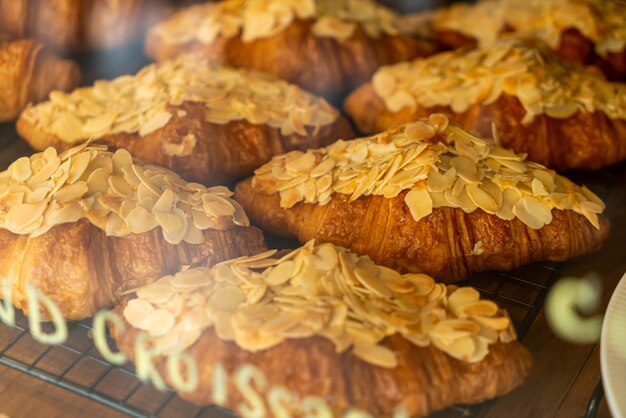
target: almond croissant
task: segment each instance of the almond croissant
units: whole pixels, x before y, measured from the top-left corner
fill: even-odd
[[[25,110],[16,124],[18,132],[34,149],[41,150],[51,145],[61,151],[92,137],[111,145],[126,149],[138,158],[174,170],[185,179],[206,184],[220,184],[245,177],[276,154],[296,149],[306,149],[326,145],[343,136],[352,137],[351,127],[338,111],[323,100],[271,76],[257,72],[219,67],[209,68],[206,62],[195,55],[147,67],[134,76],[124,76],[111,81],[97,81],[93,87],[79,89],[69,94],[54,93],[49,101]]]
[[[453,121],[464,128],[484,137],[491,136],[495,127],[502,145],[519,153],[528,153],[528,159],[556,169],[597,169],[626,159],[626,84],[606,81],[601,75],[591,73],[581,67],[565,64],[544,49],[515,41],[503,41],[492,46],[472,51],[458,51],[441,53],[428,58],[381,68],[370,81],[351,94],[343,106],[363,133],[381,132],[390,127],[412,121],[435,112],[446,112]]]
[[[352,141],[339,141],[329,147],[304,153],[294,152],[277,157],[257,170],[255,176],[237,185],[235,195],[254,223],[269,231],[305,242],[313,238],[334,243],[372,257],[377,263],[403,271],[422,272],[447,281],[459,280],[476,271],[493,270],[508,270],[523,264],[541,260],[562,260],[599,249],[608,236],[608,221],[600,215],[605,204],[586,188],[581,188],[539,164],[524,161],[523,157],[478,138],[450,124],[444,115],[434,114],[427,120],[421,120],[376,136]]]
[[[455,4],[437,11],[432,22],[432,30],[435,36],[442,45],[451,48],[457,48],[463,46],[488,46],[501,37],[518,37],[543,41],[561,58],[574,63],[599,65],[608,77],[617,80],[626,80],[626,3],[622,0],[482,0],[474,4]]]
[[[159,62],[187,52],[203,52],[213,59],[236,67],[251,68],[270,73],[325,97],[334,98],[366,81],[379,66],[402,61],[434,52],[433,45],[429,42],[404,34],[400,17],[372,0],[306,0],[300,1],[278,0],[229,0],[221,2],[196,5],[183,10],[151,30],[146,41],[146,53]]]
[[[373,263],[371,259],[329,244],[315,245],[311,242],[279,259],[271,252],[222,263],[211,269],[197,268],[166,277],[137,290],[135,296],[120,305],[116,311],[125,321],[125,330],[111,327],[117,346],[140,366],[146,364],[144,344],[151,343],[160,375],[173,387],[180,383],[165,367],[166,357],[186,353],[193,362],[186,365],[197,371],[196,384],[186,391],[178,391],[181,397],[199,405],[218,403],[243,416],[305,416],[313,409],[326,412],[325,416],[344,416],[349,409],[357,409],[377,417],[390,417],[400,411],[411,417],[420,417],[455,403],[475,403],[506,393],[518,386],[529,373],[531,362],[530,353],[519,344],[507,313],[491,301],[481,299],[476,289],[436,284],[432,278],[421,274],[403,275]],[[254,391],[245,390],[251,381],[256,382]]]
[[[61,59],[43,49],[42,45],[32,40],[25,39],[10,41],[4,41],[0,40],[0,122],[14,120],[28,103],[43,101],[52,90],[71,90],[79,84],[81,76],[80,68],[72,61]]]
[[[33,285],[56,303],[67,319],[79,319],[90,316],[117,301],[123,292],[178,270],[185,265],[211,265],[220,261],[265,250],[263,236],[258,229],[247,226],[249,222],[241,207],[230,198],[231,193],[224,187],[206,188],[198,184],[186,183],[173,173],[159,167],[135,163],[127,151],[108,152],[102,145],[81,145],[58,155],[54,149],[18,159],[0,175],[1,204],[0,219],[0,279],[11,282],[14,306],[27,311],[25,290],[27,284]]]

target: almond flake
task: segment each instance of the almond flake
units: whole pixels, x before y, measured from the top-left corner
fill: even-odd
[[[388,348],[380,345],[368,344],[362,343],[354,346],[353,352],[356,356],[368,363],[379,367],[391,369],[397,367],[397,359],[395,353]]]
[[[433,207],[433,203],[430,195],[427,190],[423,189],[413,189],[406,194],[405,198],[405,202],[409,209],[414,220],[417,221],[431,214]]]

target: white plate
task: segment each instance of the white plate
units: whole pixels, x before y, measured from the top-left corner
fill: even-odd
[[[603,322],[600,351],[602,379],[609,408],[615,418],[626,418],[626,273],[616,288],[609,303]]]

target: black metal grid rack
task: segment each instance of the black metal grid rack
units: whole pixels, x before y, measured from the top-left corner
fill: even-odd
[[[200,408],[184,401],[170,391],[161,393],[148,384],[143,384],[136,378],[131,364],[116,366],[105,361],[96,350],[90,337],[91,320],[68,323],[69,339],[61,346],[46,346],[37,342],[29,335],[27,318],[18,313],[16,327],[10,327],[0,323],[0,364],[20,371],[96,401],[131,417],[233,417],[232,413],[217,407]],[[522,341],[543,305],[548,288],[561,277],[566,263],[542,263],[528,265],[506,273],[492,272],[477,274],[462,284],[473,286],[508,310]],[[140,43],[113,54],[79,58],[84,72],[86,85],[97,78],[110,78],[121,73],[133,73],[147,63],[141,52]],[[587,183],[600,197],[606,197],[618,183],[619,175],[625,168],[621,165],[583,176],[570,173],[569,177],[577,183]],[[455,406],[434,416],[474,417],[480,406]],[[7,148],[18,140],[12,125],[2,124],[0,128],[0,150]]]
[[[132,417],[233,417],[228,411],[215,407],[200,408],[184,401],[171,391],[161,392],[137,379],[130,364],[119,366],[112,365],[103,359],[95,348],[90,337],[92,331],[90,320],[68,323],[69,337],[64,344],[56,346],[43,345],[34,340],[28,330],[28,319],[18,313],[15,328],[0,323],[0,363],[56,385],[75,393],[94,400]],[[485,273],[474,276],[464,284],[475,286],[487,297],[495,300],[510,313],[522,340],[542,306],[548,288],[560,276],[563,266],[560,262],[529,265],[507,273]],[[474,415],[475,407],[458,406],[446,413],[466,417]]]

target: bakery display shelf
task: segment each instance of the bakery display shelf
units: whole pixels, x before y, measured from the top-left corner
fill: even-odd
[[[35,341],[29,333],[28,318],[18,313],[15,327],[0,325],[0,364],[7,366],[103,404],[131,417],[233,417],[233,413],[212,406],[200,408],[184,401],[172,392],[160,392],[148,384],[144,384],[138,380],[133,371],[132,365],[116,366],[103,359],[95,348],[91,338],[91,320],[68,322],[68,338],[64,344],[55,346],[46,346]],[[508,310],[522,339],[542,306],[547,289],[560,275],[563,270],[564,263],[544,263],[531,265],[506,273],[493,272],[476,275],[465,283],[477,287],[485,296],[497,301]],[[435,415],[444,417],[473,417],[478,407],[456,406]],[[113,348],[114,344],[109,338],[109,342]]]
[[[91,320],[68,322],[69,337],[63,345],[47,346],[34,341],[28,330],[28,319],[17,313],[15,326],[11,327],[0,323],[0,365],[14,369],[100,403],[131,417],[233,417],[232,412],[216,407],[197,407],[183,400],[171,391],[161,392],[137,379],[131,364],[116,366],[103,359],[93,345]],[[548,288],[561,277],[567,264],[547,262],[528,265],[509,272],[490,272],[477,274],[462,284],[476,287],[488,298],[495,300],[509,312],[522,341],[542,308]],[[84,72],[83,84],[87,85],[98,78],[110,78],[116,75],[134,73],[147,62],[141,51],[141,44],[136,44],[120,53],[83,56],[78,59]],[[606,197],[617,184],[625,165],[620,165],[591,174],[568,173],[573,182],[586,184],[601,197]],[[25,144],[18,140],[12,124],[0,124],[0,169],[4,169],[17,158],[31,152]],[[488,406],[489,400],[486,405],[466,406],[457,406],[435,413],[433,417],[444,418],[477,416],[480,410]],[[269,240],[276,247],[289,246],[290,241]],[[602,396],[602,389],[599,385],[590,405]],[[587,416],[591,417],[595,415],[594,407]],[[112,348],[114,343],[109,339]]]

